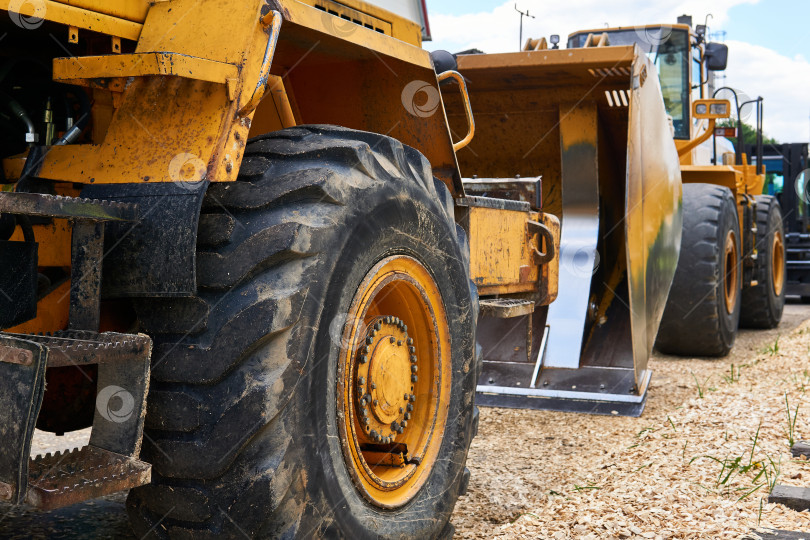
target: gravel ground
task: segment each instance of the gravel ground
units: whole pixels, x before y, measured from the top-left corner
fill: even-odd
[[[810,306],[788,304],[781,326],[773,331],[741,332],[731,356],[718,360],[684,359],[655,355],[650,364],[654,372],[646,409],[641,418],[603,417],[568,413],[482,408],[479,434],[472,446],[468,461],[472,474],[468,495],[459,500],[453,519],[458,538],[687,538],[737,538],[758,525],[810,532],[810,517],[773,505],[759,503],[767,494],[764,487],[738,502],[739,495],[759,484],[750,482],[760,470],[774,471],[767,458],[777,460],[780,484],[806,485],[810,475],[810,464],[790,459],[785,433],[787,426],[783,392],[788,391],[792,408],[801,403],[795,432],[810,436],[810,411],[804,399],[804,383],[810,389],[809,332]],[[59,538],[64,539],[131,538],[124,509],[125,496],[121,494],[46,513],[38,513],[0,504],[0,538]],[[761,427],[752,462],[762,463],[718,488],[716,480],[722,466],[704,455],[723,459],[750,451],[756,428]],[[37,433],[33,454],[85,445],[90,433],[86,430],[60,437]],[[776,354],[765,351],[779,337],[780,348]],[[745,367],[732,379],[730,365]],[[699,399],[696,381],[700,382],[705,398]]]
[[[688,464],[694,456],[708,455],[722,459],[752,446],[751,438],[762,418],[763,426],[755,457],[762,460],[761,449],[765,446],[781,463],[780,484],[810,480],[810,467],[792,463],[783,432],[787,423],[783,396],[786,380],[810,368],[808,360],[809,330],[799,336],[797,328],[810,317],[810,305],[788,304],[780,327],[771,331],[741,331],[731,355],[721,359],[686,359],[657,355],[650,361],[653,374],[646,410],[640,418],[623,418],[540,411],[482,408],[479,433],[472,446],[467,462],[472,474],[468,495],[458,502],[453,520],[459,538],[489,538],[497,536],[513,538],[736,538],[757,523],[760,498],[768,495],[764,487],[737,505],[738,490],[723,496],[714,485],[722,466],[705,457]],[[763,504],[761,524],[784,529],[810,531],[807,513],[800,515],[777,505]],[[810,435],[810,411],[806,405],[799,413],[797,433]],[[735,383],[727,384],[731,365],[744,366]],[[791,385],[791,409],[805,394]],[[780,336],[780,352],[773,355],[764,351]],[[705,399],[698,399],[697,380],[703,389]],[[760,381],[765,386],[753,389],[750,384]],[[676,506],[683,505],[683,512],[673,513]],[[706,488],[694,485],[705,481]],[[747,514],[736,513],[742,507]]]

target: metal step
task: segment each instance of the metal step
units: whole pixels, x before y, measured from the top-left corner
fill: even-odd
[[[151,465],[135,458],[114,453],[90,445],[63,453],[59,452],[38,456],[29,463],[28,491],[25,500],[27,504],[42,510],[50,510],[147,484],[151,481]]]
[[[148,483],[150,479],[150,466],[138,460],[142,440],[150,367],[151,339],[144,335],[69,330],[49,335],[15,334],[0,332],[0,433],[4,433],[4,441],[0,448],[0,499],[15,504],[27,503],[42,509],[51,509]],[[45,391],[44,379],[46,367],[80,366],[97,363],[97,383],[98,391],[89,445],[81,450],[29,459],[34,431]]]
[[[496,299],[481,299],[479,302],[481,316],[501,318],[511,318],[533,314],[535,307],[535,303],[529,300],[519,299],[498,298]]]

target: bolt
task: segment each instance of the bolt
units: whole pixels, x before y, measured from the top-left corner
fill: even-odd
[[[397,431],[398,423],[395,421],[393,421],[390,425],[392,431]]]
[[[367,337],[365,341],[365,342],[367,345],[371,345],[373,342],[373,338],[371,337]]]
[[[378,406],[378,401],[379,400],[375,399],[373,400],[373,404],[375,407]]]
[[[411,366],[411,369],[412,373],[416,373],[418,370],[418,366],[415,364]]]
[[[394,343],[396,341],[395,337],[391,336],[389,339],[390,343]]]
[[[362,408],[361,409],[361,416],[363,417],[367,417],[368,415],[367,409],[364,407]]]
[[[365,384],[365,379],[364,377],[360,377],[358,383],[359,381],[359,385],[361,385],[361,386]]]
[[[407,345],[413,345],[413,338],[407,338],[406,343],[407,341]]]
[[[404,415],[404,419],[407,420],[409,420],[411,418],[411,414],[409,413],[405,413]]]
[[[411,355],[410,357],[410,361],[413,363],[415,363],[417,362],[417,358],[416,355]]]
[[[371,390],[372,389],[376,389],[376,383],[372,382],[370,385]]]
[[[365,397],[363,397],[360,399],[360,403],[361,407],[365,406],[367,402],[366,401]]]
[[[402,420],[400,424],[403,428],[406,428],[408,424],[407,420]]]
[[[400,319],[397,317],[392,318],[394,319],[394,324],[398,326],[400,323]]]
[[[411,346],[409,347],[409,351],[411,354],[415,353],[415,347]]]
[[[404,411],[403,407],[399,407],[399,412],[401,413],[405,412]]]
[[[403,343],[402,340],[398,340],[400,341],[397,341],[397,346],[402,346]]]
[[[413,405],[409,403],[409,404],[406,405],[406,409],[408,412],[413,411]]]
[[[230,161],[226,163],[226,170],[229,174],[233,169],[233,165]]]
[[[601,390],[605,389],[605,385],[604,384],[600,384],[600,389],[603,389]]]
[[[407,325],[403,324],[402,327],[402,331],[406,333],[407,333],[407,327],[408,329]]]
[[[409,401],[411,402],[415,402],[416,398],[416,396],[412,394],[411,393],[408,397]]]
[[[411,382],[416,383],[418,380],[418,376],[416,375],[412,375],[411,378]]]
[[[361,355],[359,358],[360,363],[365,364],[367,361],[368,360],[366,355]]]
[[[374,337],[376,336],[377,332],[377,330],[376,329],[372,329],[369,335],[373,338]]]
[[[378,322],[374,324],[374,331],[379,331],[381,329],[381,325],[380,322]]]
[[[364,425],[368,425],[370,422],[369,418],[368,417],[364,417],[362,418],[362,422]]]
[[[369,350],[369,347],[367,346],[363,346],[361,349],[361,353],[364,354],[368,354]]]
[[[241,138],[241,134],[237,131],[238,132],[234,132],[234,137],[236,140],[240,140]]]
[[[548,380],[544,381],[543,384],[544,386],[548,386],[549,383]]]
[[[410,396],[408,393],[405,393],[403,399],[408,400]]]
[[[375,431],[377,430],[372,430],[370,433],[370,437],[375,441],[379,439],[379,434]]]

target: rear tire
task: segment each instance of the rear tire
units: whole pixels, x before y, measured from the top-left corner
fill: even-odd
[[[781,320],[785,299],[785,285],[786,279],[784,229],[780,205],[773,196],[756,196],[757,210],[756,221],[757,225],[756,246],[758,256],[754,268],[754,279],[759,283],[755,286],[744,288],[742,292],[741,305],[740,326],[745,328],[766,329],[776,328]]]
[[[683,189],[683,232],[680,255],[676,271],[657,337],[656,346],[662,353],[683,356],[725,356],[734,344],[740,316],[740,286],[742,281],[740,259],[740,233],[734,197],[728,188],[707,184],[684,184]]]
[[[212,185],[203,204],[198,243],[198,295],[190,299],[138,301],[141,324],[156,337],[143,457],[153,465],[153,484],[131,491],[127,508],[136,534],[162,538],[340,538],[438,538],[446,529],[456,501],[470,476],[464,465],[474,429],[475,351],[474,323],[477,318],[477,297],[470,281],[466,240],[453,218],[453,200],[444,185],[433,178],[429,163],[420,153],[388,137],[329,126],[300,126],[250,140],[237,183]],[[398,258],[415,265],[424,281],[439,291],[429,308],[446,313],[445,390],[426,391],[445,400],[447,423],[436,433],[435,458],[431,464],[409,463],[423,480],[391,508],[383,508],[368,499],[351,473],[349,455],[341,444],[340,365],[345,353],[355,295],[382,264]],[[419,364],[420,385],[430,389],[433,380]],[[408,431],[418,426],[421,396]],[[416,340],[420,359],[431,342]],[[386,313],[409,321],[414,313]],[[417,322],[407,331],[417,336]],[[405,370],[414,384],[406,359]]]

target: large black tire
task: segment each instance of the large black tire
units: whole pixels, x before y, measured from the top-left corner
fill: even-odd
[[[388,137],[329,126],[300,126],[249,140],[238,182],[212,185],[205,199],[199,229],[197,295],[192,299],[138,301],[139,320],[156,340],[142,456],[154,466],[152,484],[131,491],[127,507],[136,534],[162,538],[340,538],[434,538],[451,534],[450,516],[470,477],[464,464],[477,421],[473,403],[476,378],[474,325],[477,318],[477,296],[469,278],[468,248],[463,230],[454,222],[452,198],[444,185],[433,178],[429,162],[418,152]],[[386,511],[365,501],[349,477],[336,429],[335,383],[340,343],[330,333],[330,323],[345,313],[362,278],[380,259],[402,253],[419,261],[429,271],[439,289],[450,324],[452,382],[447,423],[436,463],[417,495],[402,507]]]
[[[656,347],[665,354],[688,356],[724,356],[729,352],[735,341],[740,315],[740,285],[742,280],[740,258],[740,232],[735,201],[732,192],[728,188],[707,184],[684,184],[683,189],[683,231],[679,261],[657,336]],[[736,245],[736,262],[727,262],[726,243],[732,234]],[[726,299],[729,294],[735,299],[728,310]]]
[[[756,223],[757,227],[756,240],[757,258],[754,269],[754,279],[759,283],[755,286],[742,288],[740,326],[745,328],[766,329],[775,328],[780,323],[785,302],[785,286],[786,280],[784,230],[781,208],[778,201],[772,196],[763,195],[756,197]]]

